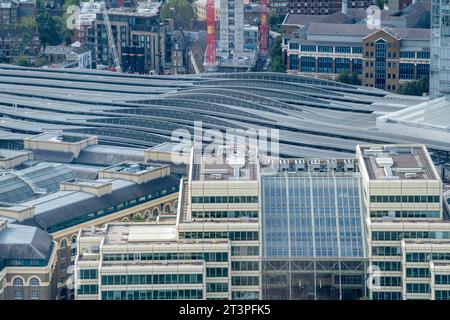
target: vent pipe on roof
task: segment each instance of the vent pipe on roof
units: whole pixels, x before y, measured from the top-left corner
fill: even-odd
[[[348,7],[347,0],[342,0],[342,12],[343,14],[347,14],[348,12]]]

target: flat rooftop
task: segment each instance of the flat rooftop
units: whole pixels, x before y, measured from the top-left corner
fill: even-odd
[[[126,161],[106,168],[102,171],[109,172],[124,173],[128,174],[137,175],[156,170],[156,169],[160,169],[164,165],[139,163],[131,162]]]
[[[105,243],[107,245],[111,245],[132,243],[155,242],[172,242],[176,241],[176,236],[177,234],[175,225],[151,225],[147,224],[142,226],[138,225],[116,225],[112,224],[107,226],[108,228]]]
[[[48,141],[57,142],[76,143],[84,140],[88,140],[89,136],[76,135],[72,134],[67,134],[47,133],[44,133],[28,138],[28,140],[35,141]]]
[[[430,161],[425,146],[419,145],[390,145],[378,146],[375,145],[371,146],[360,146],[362,156],[369,175],[370,179],[377,180],[438,180],[433,165]]]
[[[208,181],[220,180],[225,181],[229,180],[242,181],[250,181],[258,179],[257,157],[251,151],[250,154],[245,156],[234,156],[234,155],[227,157],[204,157],[197,155],[194,156],[194,161],[193,165],[192,178],[193,181]]]

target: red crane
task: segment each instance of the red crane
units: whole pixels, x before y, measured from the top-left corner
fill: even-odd
[[[260,30],[260,34],[259,45],[260,53],[264,55],[268,54],[268,36],[269,32],[268,19],[268,0],[260,0]]]
[[[206,55],[205,64],[210,66],[215,65],[216,61],[216,43],[215,20],[215,0],[206,0],[206,26],[207,30],[206,41]]]

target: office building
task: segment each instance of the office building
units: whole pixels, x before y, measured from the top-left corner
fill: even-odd
[[[80,300],[162,300],[222,298],[227,300],[230,281],[230,263],[229,259],[230,249],[228,240],[190,240],[182,239],[178,240],[176,224],[107,224],[103,229],[86,229],[80,230],[78,241],[79,252],[75,261],[75,279],[76,288],[75,299]]]
[[[57,245],[48,233],[35,227],[25,226],[11,223],[9,219],[0,218],[0,300],[53,300],[56,296],[56,282],[54,274],[57,256]]]
[[[377,271],[370,288],[370,298],[376,300],[443,299],[449,298],[445,285],[449,255],[450,226],[447,212],[443,210],[442,181],[424,145],[362,145],[357,147],[357,156],[361,172],[366,216],[370,263]]]
[[[369,258],[367,249],[361,178],[355,159],[281,159],[279,163],[279,171],[275,174],[261,174],[262,272],[263,299],[310,300],[354,300],[368,298],[368,292],[365,281]]]
[[[435,98],[441,96],[450,94],[450,4],[444,0],[432,1],[431,36],[431,66],[430,89],[430,97]]]
[[[78,239],[79,249],[75,267],[80,286],[76,298],[83,299],[255,299],[261,299],[259,217],[259,176],[255,153],[249,154],[248,161],[232,157],[224,163],[210,163],[203,157],[192,153],[188,178],[181,180],[176,220],[157,224],[134,225],[112,224],[101,230],[81,230]],[[99,270],[91,280],[82,279],[84,274],[89,273],[88,269]]]
[[[363,86],[376,88],[395,92],[401,84],[412,80],[416,80],[429,75],[430,61],[429,39],[430,33],[429,29],[411,28],[386,28],[373,30],[362,24],[309,23],[309,25],[301,29],[298,36],[288,36],[284,38],[283,49],[286,55],[288,72],[297,73],[307,73],[332,79],[343,73],[356,73],[359,77]]]

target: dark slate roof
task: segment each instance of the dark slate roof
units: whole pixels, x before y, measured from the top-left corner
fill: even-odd
[[[78,202],[72,203],[52,209],[35,215],[33,218],[23,221],[23,224],[38,226],[45,230],[52,226],[68,221],[72,219],[84,216],[86,214],[91,213],[114,206],[120,203],[138,198],[148,194],[156,192],[163,189],[179,186],[179,180],[172,176],[167,176],[139,184],[128,185],[122,188],[114,190],[109,194],[98,197],[83,198]]]
[[[351,36],[360,36],[364,37],[376,32],[378,30],[372,30],[368,28],[366,24],[350,24],[316,23],[311,23],[308,28],[307,33],[311,35],[328,35]],[[398,38],[408,40],[426,40],[430,38],[430,29],[412,28],[383,28],[384,31]]]
[[[51,253],[52,237],[46,232],[37,228],[23,225],[8,223],[5,229],[0,230],[0,257],[4,259],[48,259]]]

